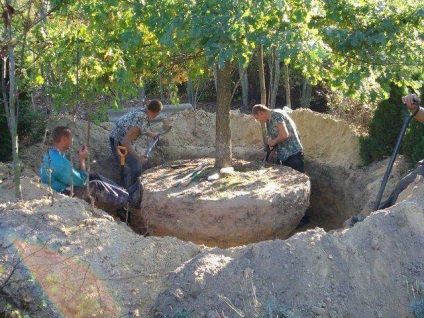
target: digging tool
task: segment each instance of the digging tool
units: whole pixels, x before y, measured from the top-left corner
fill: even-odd
[[[195,167],[199,165],[197,164],[171,164],[169,165],[164,165],[164,167],[174,169],[178,169],[188,167]]]
[[[196,179],[199,179],[203,177],[204,173],[204,167],[202,167],[202,168],[196,171],[188,178],[183,182],[182,183],[181,185],[184,187],[188,186],[190,183]]]
[[[124,179],[124,170],[126,158],[128,151],[127,147],[123,146],[118,146],[117,148],[117,152],[120,158],[120,164],[121,180],[121,186],[125,188]]]
[[[265,162],[269,163],[271,158],[274,156],[276,149],[275,147],[271,147],[268,145],[266,145],[266,150],[267,154],[266,155]]]
[[[126,157],[128,153],[128,151],[127,147],[123,146],[117,146],[117,152],[120,158],[120,176],[121,180],[120,181],[122,187],[125,188],[125,181],[124,183],[125,176],[124,169],[125,167]],[[129,210],[128,203],[125,209],[126,215],[126,223],[128,226],[130,217],[129,213]]]
[[[168,129],[160,133],[153,141],[149,146],[146,151],[145,153],[145,157],[148,158],[151,152],[156,145],[160,138],[170,131],[170,130],[172,127],[171,125]]]
[[[204,164],[199,164],[197,168],[191,171],[191,173],[190,173],[184,177],[176,181],[173,185],[173,187],[179,187],[184,186],[184,187],[191,183],[192,180],[202,171],[205,166]]]
[[[373,211],[375,211],[379,209],[379,207],[384,190],[391,172],[392,168],[400,147],[403,137],[408,126],[411,120],[418,112],[420,108],[418,104],[419,103],[414,103],[417,107],[415,111],[411,114],[405,109],[404,110],[404,121],[403,126],[399,134],[398,139],[391,157],[380,187],[376,200]]]

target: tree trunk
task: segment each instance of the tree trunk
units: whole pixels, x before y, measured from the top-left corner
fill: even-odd
[[[218,68],[217,64],[214,64],[213,67],[214,82],[216,91],[217,92],[218,90],[217,85],[218,85],[217,81],[218,83],[218,78],[217,71],[218,73]]]
[[[18,116],[16,98],[16,81],[15,74],[16,76],[15,59],[15,48],[12,43],[13,43],[12,25],[11,23],[12,15],[10,11],[6,8],[3,15],[5,28],[4,33],[5,42],[8,43],[8,56],[3,57],[1,80],[2,82],[2,88],[3,100],[5,107],[8,126],[11,137],[12,147],[12,151],[14,170],[15,196],[18,200],[22,199],[22,194],[20,180],[19,144],[17,130],[17,124]],[[11,7],[11,1],[7,0],[6,4]],[[8,84],[9,86],[7,90],[7,79],[9,80]]]
[[[193,107],[196,111],[197,109],[197,103],[200,97],[199,94],[199,92],[201,80],[199,76],[197,76],[196,87],[193,97]]]
[[[187,90],[188,102],[193,105],[194,103],[193,99],[194,97],[193,80],[190,78],[188,78],[187,86]]]
[[[271,93],[270,104],[270,108],[274,109],[276,105],[276,99],[278,91],[280,76],[281,71],[280,70],[280,61],[279,56],[276,56],[275,51],[274,49],[273,59],[274,73],[274,78],[272,84]]]
[[[267,104],[269,108],[273,108],[271,105],[272,87],[273,89],[272,84],[274,80],[274,49],[275,48],[271,47],[270,52],[270,56],[268,60],[269,76],[269,82],[267,98],[268,98],[267,103]]]
[[[290,82],[290,78],[289,69],[287,64],[284,64],[284,83],[286,95],[286,105],[288,108],[292,108],[291,103],[291,99]]]
[[[242,91],[242,106],[241,110],[243,113],[247,113],[248,99],[248,85],[247,68],[243,67],[241,63],[240,62],[238,63],[239,69],[240,83]]]
[[[159,75],[158,73],[159,78],[159,82],[160,94],[161,98],[160,96],[162,103],[165,99],[163,83],[163,67],[160,67],[159,70]]]
[[[226,62],[223,69],[217,68],[217,101],[216,124],[216,137],[215,148],[216,152],[215,159],[215,166],[218,168],[230,167],[232,164],[232,153],[231,140],[230,119],[231,93],[231,67],[230,62]]]
[[[310,106],[311,95],[312,91],[312,87],[306,78],[304,78],[303,81],[302,89],[301,102],[301,107],[305,108],[309,108]]]
[[[261,102],[262,105],[266,105],[266,92],[265,79],[265,75],[263,59],[263,46],[261,45],[259,49],[258,59],[259,79],[260,84]],[[266,149],[267,143],[267,134],[265,124],[261,122],[261,128],[263,141],[264,149]]]
[[[258,60],[259,78],[260,88],[261,100],[261,104],[266,105],[266,89],[265,78],[264,63],[264,59],[263,46],[261,45],[259,49]]]

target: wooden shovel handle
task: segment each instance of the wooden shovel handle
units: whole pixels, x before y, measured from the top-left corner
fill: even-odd
[[[120,157],[120,162],[121,166],[125,166],[125,158],[128,153],[128,151],[127,147],[123,146],[117,146],[117,152]]]

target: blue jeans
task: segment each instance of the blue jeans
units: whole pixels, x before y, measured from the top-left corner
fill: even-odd
[[[128,153],[125,159],[124,173],[123,180],[121,180],[121,186],[126,189],[130,189],[130,187],[136,183],[137,179],[141,174],[142,170],[142,166],[139,160],[135,157],[129,153]],[[121,143],[110,137],[110,144],[111,150],[120,167],[120,157],[117,152],[117,147],[121,145]]]

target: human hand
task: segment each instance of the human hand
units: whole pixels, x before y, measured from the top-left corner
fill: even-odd
[[[80,160],[84,160],[88,157],[89,153],[88,148],[86,145],[82,145],[79,151],[78,150],[78,155]]]
[[[148,157],[144,155],[140,155],[142,156],[139,156],[139,160],[142,165],[146,164],[148,161]]]
[[[415,94],[409,94],[409,95],[402,97],[402,101],[407,107],[410,111],[412,111],[416,109],[420,102],[420,98]]]
[[[272,138],[268,138],[267,141],[268,146],[273,147],[275,146],[275,144]]]

